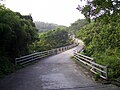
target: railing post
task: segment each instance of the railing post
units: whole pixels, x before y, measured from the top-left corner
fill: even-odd
[[[68,51],[68,47],[67,45],[67,49]]]
[[[15,65],[17,65],[17,60],[16,62],[17,58],[15,58]]]
[[[52,50],[52,55],[54,55],[54,50]]]
[[[48,51],[49,57],[51,55],[50,51]]]
[[[39,53],[39,58],[41,58],[41,54],[42,52]]]
[[[69,45],[68,48],[69,50]]]
[[[76,50],[75,49],[73,53],[75,57],[76,54]]]
[[[33,60],[33,55],[32,57],[32,62]]]
[[[106,80],[108,80],[108,64],[106,67]]]
[[[57,49],[55,49],[55,54],[57,54]]]
[[[49,51],[48,52],[47,50],[46,55],[49,56]]]
[[[58,49],[58,53],[60,53],[60,49]]]

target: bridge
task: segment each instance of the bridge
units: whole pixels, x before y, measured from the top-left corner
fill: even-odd
[[[24,68],[20,70],[19,70],[12,74],[7,76],[3,79],[0,80],[0,90],[120,90],[120,88],[114,85],[110,84],[106,84],[98,83],[92,79],[92,78],[88,71],[82,67],[75,63],[75,61],[71,60],[71,56],[73,56],[73,52],[76,50],[81,50],[82,48],[82,46],[78,46],[71,49],[61,53],[54,55],[41,59],[37,60],[37,63],[35,63]]]

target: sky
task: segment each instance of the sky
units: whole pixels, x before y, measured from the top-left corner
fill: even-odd
[[[79,5],[77,4],[83,4],[79,1],[81,0],[5,0],[5,6],[16,12],[20,12],[23,15],[27,15],[31,14],[33,18],[34,21],[41,21],[51,23],[55,23],[55,24],[68,26],[75,21],[79,19],[83,19],[85,17],[75,8]]]

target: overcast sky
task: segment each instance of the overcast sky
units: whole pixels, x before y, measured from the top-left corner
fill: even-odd
[[[77,4],[81,4],[80,1],[81,0],[5,0],[6,7],[11,9],[12,10],[16,12],[19,12],[24,15],[27,15],[31,13],[34,21],[40,21],[52,23],[56,23],[56,24],[69,26],[72,23],[78,19],[82,19],[85,17],[75,8],[79,5]]]

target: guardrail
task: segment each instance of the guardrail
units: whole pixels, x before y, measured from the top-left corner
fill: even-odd
[[[24,64],[32,62],[38,60],[38,59],[50,56],[56,54],[63,52],[76,46],[76,44],[72,44],[72,45],[67,46],[54,49],[46,51],[33,53],[33,54],[26,55],[15,59],[15,63],[16,65],[19,64],[24,65]]]
[[[101,78],[108,80],[108,66],[103,66],[99,64],[97,64],[93,58],[83,55],[77,52],[74,52],[74,58],[79,61],[88,66],[91,67],[90,71],[96,74],[99,74]]]

